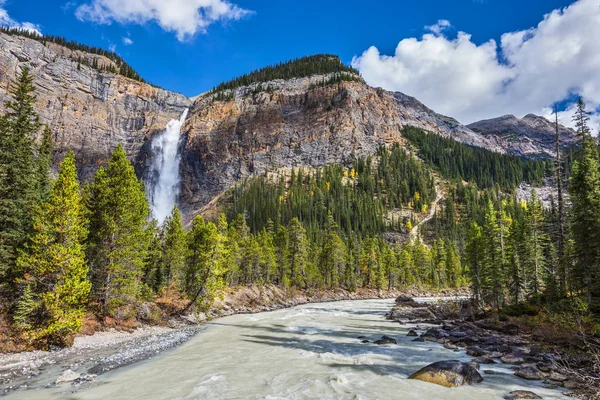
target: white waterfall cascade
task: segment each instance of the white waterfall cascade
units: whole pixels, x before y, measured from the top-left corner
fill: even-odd
[[[178,120],[171,120],[167,125],[165,130],[160,134],[154,137],[152,141],[152,155],[153,159],[150,174],[153,183],[150,187],[149,199],[150,197],[152,215],[161,225],[171,212],[176,203],[180,189],[180,183],[179,168],[181,156],[179,151],[181,134],[181,129],[189,111],[187,108]]]

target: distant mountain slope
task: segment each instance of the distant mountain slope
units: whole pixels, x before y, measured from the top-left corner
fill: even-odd
[[[488,138],[510,153],[522,156],[533,156],[546,155],[553,156],[555,153],[555,124],[543,117],[532,114],[529,114],[520,119],[512,115],[507,115],[492,119],[476,122],[467,126],[471,130]],[[566,148],[572,145],[576,142],[575,133],[572,129],[559,125],[562,146]]]

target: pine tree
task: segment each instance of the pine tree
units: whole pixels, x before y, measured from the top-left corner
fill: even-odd
[[[565,252],[566,244],[566,223],[563,190],[563,172],[561,156],[561,146],[560,133],[558,121],[558,109],[555,105],[555,112],[556,150],[555,171],[557,191],[557,200],[558,202],[556,231],[557,241],[557,256],[558,266],[557,270],[558,286],[558,292],[561,297],[566,295],[566,284],[567,278]]]
[[[95,175],[88,200],[89,218],[88,261],[89,259],[93,288],[93,297],[101,306],[104,315],[127,318],[131,316],[131,305],[138,299],[139,285],[150,238],[144,229],[149,215],[149,209],[142,182],[136,177],[133,167],[127,158],[123,148],[120,144],[113,153],[107,168],[100,168]],[[117,313],[123,306],[122,312]]]
[[[164,223],[164,241],[161,264],[163,268],[162,275],[167,292],[173,286],[177,289],[180,287],[183,280],[183,273],[185,264],[186,252],[186,234],[183,227],[181,219],[181,214],[177,206],[174,206],[171,215],[167,217]]]
[[[498,309],[504,304],[504,297],[505,277],[504,268],[505,263],[503,222],[503,213],[495,210],[492,202],[489,200],[487,211],[485,216],[484,235],[484,266],[482,270],[482,288],[485,293],[490,299],[492,305]]]
[[[293,218],[290,222],[287,228],[288,248],[288,264],[290,272],[290,279],[293,284],[302,287],[306,285],[305,276],[308,254],[308,243],[306,233],[306,231],[297,218]]]
[[[184,283],[185,290],[191,301],[184,311],[188,309],[193,305],[197,305],[199,309],[204,310],[210,306],[218,290],[225,288],[225,276],[227,272],[224,262],[224,238],[217,228],[213,223],[204,221],[202,217],[197,216],[193,221],[191,230],[187,233],[187,256]]]
[[[33,216],[38,198],[38,170],[34,157],[34,147],[33,138],[40,128],[39,118],[34,109],[36,99],[33,93],[34,89],[32,76],[27,68],[23,68],[15,84],[10,89],[12,100],[5,102],[6,113],[0,119],[0,292],[14,294],[14,288],[12,284],[19,273],[16,269],[16,261],[18,254],[18,250],[24,243],[30,231]]]
[[[472,221],[467,234],[466,257],[466,261],[469,268],[471,279],[471,285],[473,293],[473,299],[477,305],[481,304],[482,298],[482,287],[483,273],[482,275],[483,264],[484,246],[483,231],[479,225],[474,221]]]
[[[571,235],[573,239],[573,247],[574,269],[572,273],[572,289],[584,291],[589,303],[594,296],[594,285],[600,275],[600,175],[598,150],[594,143],[587,125],[589,118],[585,109],[585,103],[580,98],[574,119],[580,148],[577,159],[573,166],[569,189],[572,203],[571,218]]]
[[[21,270],[25,271],[24,280],[27,285],[20,303],[20,308],[32,303],[32,293],[40,302],[31,313],[38,315],[34,319],[35,323],[29,326],[33,340],[42,340],[48,344],[62,346],[69,343],[72,336],[81,328],[81,321],[91,285],[87,279],[88,267],[85,261],[83,242],[87,235],[84,217],[84,205],[82,204],[76,171],[74,154],[70,152],[62,163],[58,177],[46,201],[41,204],[35,216],[33,233],[30,239],[30,243],[21,254],[17,262]],[[18,311],[22,320],[24,312],[22,308]]]
[[[530,199],[528,206],[527,221],[527,235],[528,237],[526,241],[528,250],[527,265],[529,292],[533,294],[536,298],[542,294],[542,284],[544,280],[544,273],[546,269],[546,262],[545,258],[548,240],[546,232],[544,230],[544,225],[543,206],[535,190],[536,189],[532,189]]]
[[[346,247],[341,238],[338,236],[337,231],[338,227],[333,218],[333,215],[329,212],[325,226],[325,230],[321,252],[320,263],[325,280],[325,284],[330,288],[335,287],[339,284],[340,276],[344,268],[344,256],[346,253]]]

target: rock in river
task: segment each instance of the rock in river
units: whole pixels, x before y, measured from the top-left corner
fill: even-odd
[[[378,345],[387,344],[397,344],[396,340],[386,335],[385,335],[381,337],[382,338],[373,342]]]
[[[528,380],[541,380],[545,379],[545,374],[534,366],[526,366],[515,370],[514,375],[515,373],[515,375]]]
[[[442,361],[436,362],[425,367],[411,375],[408,379],[415,379],[448,387],[456,387],[466,384],[470,384],[482,382],[483,379],[477,370],[468,364],[455,360],[448,361]]]
[[[506,396],[505,395],[505,399],[509,400],[520,399],[541,399],[543,398],[533,392],[529,391],[521,390],[516,390],[511,392]]]

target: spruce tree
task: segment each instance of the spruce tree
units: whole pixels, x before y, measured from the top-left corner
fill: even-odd
[[[38,198],[38,170],[34,156],[34,144],[33,139],[40,127],[39,118],[34,109],[35,101],[33,79],[27,68],[23,68],[16,82],[10,88],[11,100],[5,103],[6,112],[0,119],[0,291],[6,294],[14,294],[14,280],[18,275],[16,268],[16,261],[18,254],[18,250],[24,243],[31,229],[33,216]]]
[[[467,234],[466,254],[465,255],[471,278],[471,285],[473,294],[473,298],[476,304],[480,306],[482,299],[482,288],[483,272],[482,274],[483,264],[484,246],[483,231],[479,225],[474,221],[472,221]]]
[[[167,294],[172,285],[176,290],[180,287],[183,280],[186,252],[186,234],[183,227],[181,219],[181,213],[175,205],[171,214],[164,222],[164,242],[161,264],[163,268],[162,274],[167,292]]]
[[[128,318],[133,310],[129,307],[137,300],[140,286],[140,282],[150,238],[145,229],[149,214],[149,209],[142,182],[136,177],[133,167],[127,158],[123,148],[120,144],[113,153],[107,167],[99,169],[96,174],[88,197],[89,221],[88,257],[93,287],[93,299],[99,303],[104,315]],[[123,312],[117,313],[121,307]]]
[[[19,307],[19,318],[23,319],[26,314],[24,308],[32,304],[32,296],[39,301],[29,315],[31,321],[36,322],[28,326],[32,340],[41,340],[47,344],[63,346],[70,343],[73,334],[77,332],[81,326],[81,320],[91,287],[91,283],[87,280],[88,268],[85,259],[83,243],[88,233],[85,227],[84,211],[77,179],[74,154],[70,152],[62,163],[58,177],[49,194],[48,199],[41,204],[34,219],[33,232],[26,248],[22,251],[17,263],[21,270],[25,272],[23,280],[26,286]]]
[[[594,283],[598,281],[600,270],[600,176],[598,149],[594,144],[587,124],[589,120],[583,100],[579,99],[576,113],[574,119],[580,147],[577,158],[573,166],[569,189],[572,205],[570,226],[573,243],[572,247],[574,262],[574,269],[572,273],[572,289],[584,291],[589,303],[594,296],[600,294],[594,292]]]
[[[199,309],[204,310],[210,306],[218,290],[225,288],[225,276],[227,272],[224,262],[225,258],[224,238],[215,225],[211,222],[205,222],[202,217],[196,216],[193,221],[191,230],[187,233],[187,256],[184,279],[184,286],[190,300],[184,311],[188,309],[193,305],[197,305]]]
[[[309,252],[306,231],[297,218],[293,218],[288,225],[287,229],[288,255],[288,261],[287,265],[289,266],[291,283],[300,287],[305,287],[305,272],[307,264],[308,250]]]

